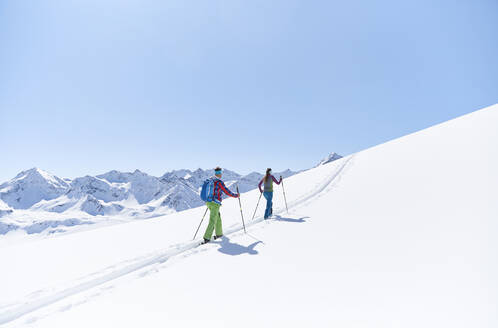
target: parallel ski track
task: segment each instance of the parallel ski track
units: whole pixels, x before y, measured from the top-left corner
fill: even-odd
[[[134,272],[155,264],[162,263],[173,257],[186,252],[200,246],[200,240],[189,242],[172,246],[165,250],[159,251],[144,257],[140,257],[126,262],[124,266],[117,270],[112,270],[119,264],[89,275],[81,279],[77,283],[72,286],[59,291],[55,291],[49,295],[44,295],[35,300],[30,301],[26,301],[18,305],[11,305],[8,310],[0,313],[0,325],[16,320],[25,315],[69,297],[88,290]],[[339,177],[354,155],[345,158],[341,166],[311,192],[288,204],[289,208],[293,208],[310,200],[318,196]],[[227,235],[242,231],[242,225],[229,228],[226,232]],[[245,224],[247,228],[264,220],[261,216]],[[275,214],[282,213],[286,209],[278,209]]]

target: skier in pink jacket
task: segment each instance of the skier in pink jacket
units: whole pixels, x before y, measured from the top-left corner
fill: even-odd
[[[265,219],[269,218],[272,214],[272,208],[273,188],[273,182],[275,182],[278,186],[282,181],[282,176],[280,176],[280,180],[278,182],[276,179],[272,174],[272,172],[271,168],[268,168],[265,175],[261,181],[259,182],[258,187],[260,191],[263,195],[267,201],[266,210],[265,209],[264,219]],[[264,189],[260,188],[264,183]]]

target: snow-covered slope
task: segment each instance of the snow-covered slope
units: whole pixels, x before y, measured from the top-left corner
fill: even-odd
[[[0,248],[2,292],[0,296],[0,323],[10,327],[83,327],[96,326],[129,327],[415,327],[498,327],[498,238],[498,204],[496,200],[498,181],[498,104],[491,107],[378,146],[295,175],[284,181],[289,210],[286,214],[281,187],[275,189],[274,218],[264,222],[261,217],[264,205],[260,204],[254,220],[250,220],[260,194],[256,189],[241,196],[247,232],[243,232],[238,200],[228,198],[221,208],[225,238],[197,248],[191,240],[205,209],[201,207],[146,221],[140,221],[4,247]],[[205,219],[198,238],[207,224]]]
[[[13,212],[13,210],[8,206],[0,199],[0,216],[1,218],[4,214],[5,215],[9,214]]]

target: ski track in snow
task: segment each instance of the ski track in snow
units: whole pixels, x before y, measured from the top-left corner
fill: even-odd
[[[190,242],[173,245],[164,250],[160,250],[150,254],[121,262],[98,271],[76,280],[62,288],[52,288],[33,292],[17,303],[1,306],[0,319],[0,325],[11,322],[35,311],[53,304],[74,295],[82,293],[130,274],[155,265],[163,263],[179,255],[183,258],[211,249],[220,244],[215,243],[204,245],[203,249],[198,248],[200,241],[196,240]],[[326,179],[309,192],[288,204],[289,209],[300,207],[319,197],[324,193],[335,187],[340,180],[341,175],[355,156],[351,155],[344,159],[343,163]],[[243,228],[241,224],[237,224],[226,229],[225,235],[235,237],[243,235]],[[271,223],[268,221],[264,221],[262,217],[258,217],[245,223],[247,229],[262,222]],[[88,299],[59,307],[57,311],[66,311],[77,305],[86,303]],[[152,268],[140,273],[138,277],[143,277],[158,269]],[[286,211],[285,207],[276,209],[275,214],[280,214]],[[26,323],[37,321],[39,317],[27,318]],[[90,298],[99,296],[102,292],[92,292]],[[100,289],[105,290],[115,288],[111,284]],[[250,235],[252,239],[257,239]]]

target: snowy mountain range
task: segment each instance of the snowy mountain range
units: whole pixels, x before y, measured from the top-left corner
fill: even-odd
[[[58,232],[61,226],[70,226],[84,224],[91,224],[102,221],[115,220],[144,219],[197,207],[203,205],[199,195],[199,190],[204,180],[212,176],[212,170],[199,169],[192,171],[187,169],[175,170],[158,177],[152,176],[138,170],[131,172],[110,171],[101,175],[80,177],[73,179],[61,178],[38,168],[33,168],[22,172],[12,179],[0,185],[0,235],[20,228],[30,232],[38,232],[51,228],[50,232]],[[256,172],[244,175],[225,169],[223,175],[223,179],[228,188],[234,191],[237,184],[241,193],[256,188],[263,175]],[[286,178],[298,173],[290,170],[274,173],[274,175]],[[323,164],[333,158],[341,158],[333,153],[319,163]]]

